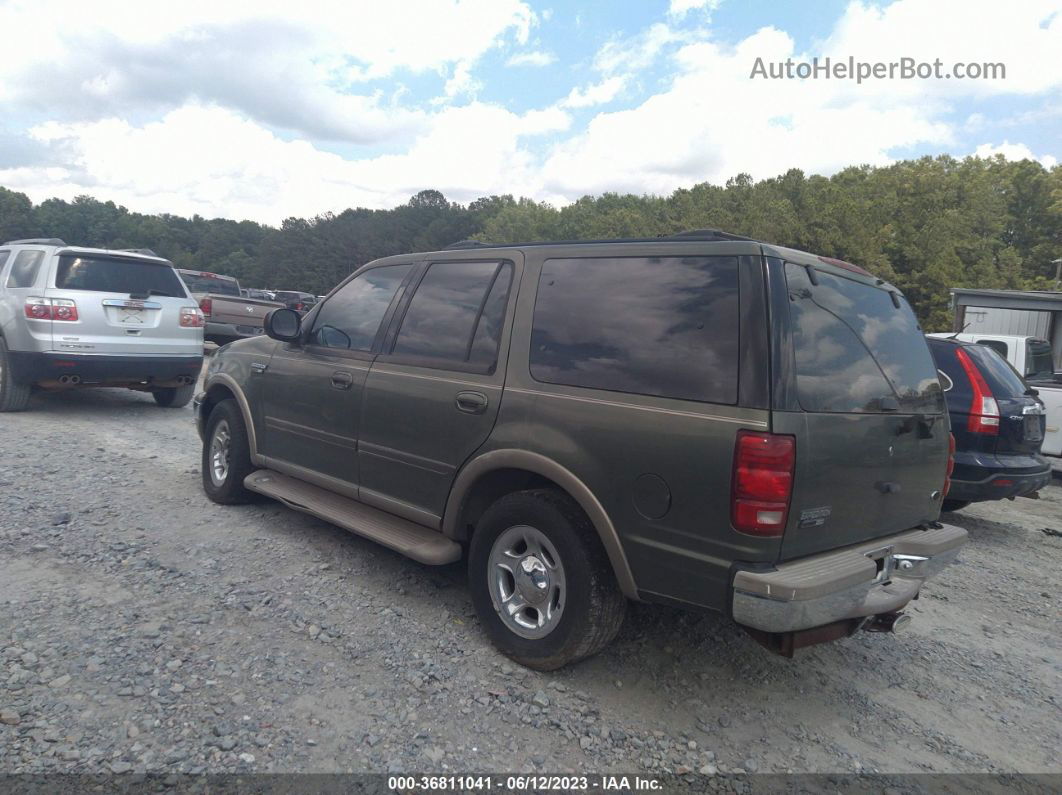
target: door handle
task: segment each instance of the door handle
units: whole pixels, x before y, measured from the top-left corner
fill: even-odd
[[[343,371],[335,371],[331,376],[331,383],[334,388],[344,390],[350,388],[353,382],[353,378],[351,374]]]
[[[471,414],[481,414],[486,411],[488,404],[488,397],[480,392],[464,391],[457,394],[455,401],[456,408],[460,411]]]

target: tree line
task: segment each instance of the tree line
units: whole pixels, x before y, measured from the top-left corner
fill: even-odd
[[[289,217],[278,227],[230,219],[141,214],[85,195],[70,201],[50,199],[34,205],[26,195],[0,187],[0,241],[28,237],[59,237],[71,244],[116,248],[147,247],[183,267],[232,274],[245,286],[303,290],[323,294],[363,263],[392,254],[439,249],[461,240],[512,242],[663,236],[691,229],[714,228],[853,262],[901,287],[928,331],[950,328],[949,288],[955,286],[1018,289],[1054,289],[1055,260],[1062,256],[1062,165],[1048,169],[1034,161],[937,156],[897,162],[885,167],[853,166],[827,177],[791,170],[778,177],[757,181],[742,173],[721,186],[704,183],[663,196],[606,194],[585,197],[563,208],[509,195],[483,197],[466,205],[452,202],[436,190],[420,191],[405,204],[388,210],[354,208],[306,219]]]

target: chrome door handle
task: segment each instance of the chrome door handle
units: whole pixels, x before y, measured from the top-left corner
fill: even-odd
[[[353,382],[352,374],[341,371],[336,371],[331,376],[331,383],[334,388],[339,389],[349,389]]]
[[[480,392],[464,391],[457,394],[455,401],[456,408],[460,411],[471,414],[481,414],[486,411],[488,404],[488,397]]]

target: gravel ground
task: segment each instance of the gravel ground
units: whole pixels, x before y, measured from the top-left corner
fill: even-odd
[[[462,566],[427,568],[315,519],[271,503],[246,507],[217,507],[203,497],[198,474],[199,445],[190,409],[160,410],[146,394],[102,390],[38,396],[28,413],[0,415],[0,772],[212,771],[571,772],[1060,772],[1062,538],[1043,534],[1042,527],[1062,528],[1062,487],[1050,486],[1040,499],[977,505],[945,519],[968,528],[972,541],[959,564],[926,586],[907,634],[866,634],[799,653],[794,661],[772,656],[723,618],[634,604],[619,638],[599,657],[551,675],[515,667],[488,645],[472,613]]]

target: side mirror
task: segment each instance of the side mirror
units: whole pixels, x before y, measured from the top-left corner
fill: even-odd
[[[272,311],[265,317],[264,324],[265,333],[271,338],[284,342],[294,342],[298,340],[301,332],[301,319],[299,314],[293,310],[285,308],[279,308]]]

